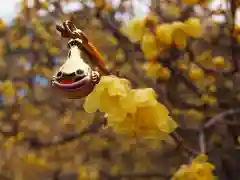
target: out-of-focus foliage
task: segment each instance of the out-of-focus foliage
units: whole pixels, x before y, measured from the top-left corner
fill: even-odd
[[[226,10],[220,7],[215,10],[210,9],[210,0],[150,0],[149,13],[143,18],[135,17],[132,0],[121,0],[117,6],[111,1],[100,0],[80,1],[69,0],[45,1],[34,1],[33,7],[28,6],[28,0],[20,3],[21,10],[10,26],[1,19],[0,23],[0,142],[0,179],[7,180],[103,180],[137,179],[202,180],[236,180],[240,178],[239,173],[239,126],[240,98],[239,89],[240,27],[235,23],[238,7],[238,1],[226,0],[229,5]],[[92,42],[104,56],[107,68],[114,71],[119,71],[119,76],[102,76],[100,82],[89,96],[80,100],[69,100],[55,93],[50,86],[52,76],[67,57],[67,39],[62,38],[55,28],[55,24],[68,19],[72,20],[77,27],[84,31]],[[74,2],[82,7],[73,12],[65,12],[64,7]],[[224,22],[215,21],[214,17],[224,17]],[[126,20],[127,15],[131,21]]]

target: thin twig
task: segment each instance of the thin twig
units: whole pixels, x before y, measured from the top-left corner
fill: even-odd
[[[218,122],[222,121],[227,116],[236,114],[240,112],[240,108],[233,108],[235,109],[230,109],[220,113],[215,116],[207,121],[204,126],[204,129],[207,129],[211,127]]]
[[[206,152],[206,142],[204,129],[202,129],[199,134],[199,142],[200,150],[201,154],[205,154]]]

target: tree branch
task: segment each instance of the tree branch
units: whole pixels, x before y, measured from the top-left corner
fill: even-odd
[[[174,132],[171,134],[170,135],[177,144],[177,146],[178,144],[177,149],[181,149],[185,152],[186,152],[191,155],[195,156],[199,154],[200,153],[191,148],[187,146],[184,142],[182,138],[177,132]]]
[[[233,115],[239,113],[240,113],[240,108],[233,108],[235,109],[230,109],[218,114],[212,118],[207,121],[204,126],[204,129],[207,129],[211,127],[215,124],[223,120],[226,116]]]

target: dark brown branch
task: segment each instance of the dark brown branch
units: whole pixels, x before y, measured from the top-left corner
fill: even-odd
[[[188,86],[189,90],[190,90],[194,93],[199,97],[203,96],[202,95],[202,93],[198,87],[194,84],[185,76],[177,69],[173,68],[170,64],[169,66],[167,66],[170,70],[174,76],[178,77],[181,82],[182,80],[182,84],[183,82],[187,88]]]
[[[230,22],[232,23],[231,26],[231,41],[232,57],[233,66],[234,68],[234,72],[239,72],[239,62],[238,64],[239,59],[238,59],[237,55],[239,48],[238,51],[235,47],[235,46],[237,43],[237,42],[234,36],[235,22],[236,18],[237,2],[236,0],[230,0],[230,5],[231,15],[230,19],[231,18]]]
[[[174,132],[171,134],[170,135],[177,144],[177,149],[181,149],[185,152],[186,152],[191,155],[195,156],[199,154],[200,153],[195,150],[187,146],[184,142],[182,138],[177,132]]]

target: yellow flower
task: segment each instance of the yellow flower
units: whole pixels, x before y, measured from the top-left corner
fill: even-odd
[[[102,112],[108,113],[109,114],[113,114],[119,117],[120,118],[124,118],[128,112],[134,112],[135,110],[135,106],[133,105],[133,101],[131,101],[131,96],[129,96],[129,92],[131,88],[130,86],[130,82],[127,80],[122,78],[118,78],[114,76],[103,76],[100,81],[96,86],[92,93],[91,93],[87,96],[85,100],[84,107],[85,111],[90,113],[94,112],[98,109]]]
[[[200,68],[196,66],[192,66],[189,72],[189,75],[190,79],[194,80],[194,81],[203,79],[204,77],[204,71]]]
[[[143,68],[146,72],[146,74],[149,78],[156,79],[164,80],[168,80],[171,74],[171,73],[168,68],[166,68],[162,67],[162,65],[158,63],[152,62],[148,62],[144,64]]]
[[[204,114],[201,112],[194,109],[191,109],[187,110],[184,114],[185,118],[191,120],[202,121],[204,118]]]
[[[199,38],[201,35],[201,29],[202,31],[200,20],[201,19],[197,18],[191,17],[193,18],[190,18],[184,22],[183,31],[188,35],[195,38]]]
[[[214,57],[212,60],[214,64],[216,67],[217,68],[224,68],[225,66],[225,62],[224,57],[220,56],[216,56],[218,57]]]
[[[137,109],[135,113],[129,113],[127,117],[124,119],[116,121],[116,117],[109,115],[108,120],[109,126],[111,126],[117,133],[122,134],[133,136],[141,136],[147,138],[156,138],[163,139],[177,127],[176,123],[169,117],[169,113],[166,107],[158,102],[156,99],[156,95],[154,91],[150,88],[146,88],[144,89],[140,89],[134,90],[133,89],[131,93]]]
[[[170,77],[171,73],[169,69],[167,68],[162,68],[159,74],[158,78],[161,80],[168,80]]]
[[[172,33],[173,29],[171,25],[172,24],[160,24],[162,25],[158,25],[156,28],[156,35],[159,42],[167,45],[171,45],[173,40],[172,37]]]
[[[159,102],[156,99],[156,93],[152,90],[154,89],[148,88],[144,88],[146,89],[140,89],[134,90],[132,91],[133,95],[133,98],[137,105],[137,107],[141,107],[152,106],[156,105]],[[165,109],[167,110],[166,107]]]
[[[141,48],[144,53],[145,58],[148,59],[153,59],[157,57],[159,53],[159,49],[157,44],[157,40],[155,36],[152,32],[148,31],[144,33],[144,35],[141,42]]]
[[[206,161],[208,160],[206,155],[199,155],[194,159],[190,165],[185,165],[180,168],[175,174],[172,178],[171,180],[214,180],[215,178],[215,177],[212,172],[215,168],[214,165]]]
[[[134,42],[139,42],[142,38],[144,34],[145,30],[145,21],[142,19],[138,19],[136,18],[134,19],[128,24],[126,28],[122,29],[123,32],[124,30],[124,34],[126,34],[131,41]]]
[[[120,134],[134,136],[142,136],[146,138],[154,138],[163,139],[177,127],[176,123],[169,117],[169,113],[166,107],[158,102],[156,94],[153,89],[149,88],[141,89],[131,89],[130,84],[126,79],[118,78],[114,76],[103,76],[100,81],[96,86],[93,92],[89,94],[86,98],[84,105],[85,111],[90,112],[94,112],[98,109],[102,112],[104,112],[108,121],[108,126],[112,128],[116,132]]]
[[[173,28],[173,32],[172,36],[174,37],[172,37],[176,46],[178,47],[176,48],[183,49],[186,47],[187,40],[187,36],[185,32],[183,31],[184,27],[184,24],[181,22],[175,22],[172,24]]]
[[[161,64],[157,63],[148,62],[143,65],[143,69],[146,71],[146,75],[151,78],[156,79],[158,78],[159,73],[163,67],[162,68]]]

